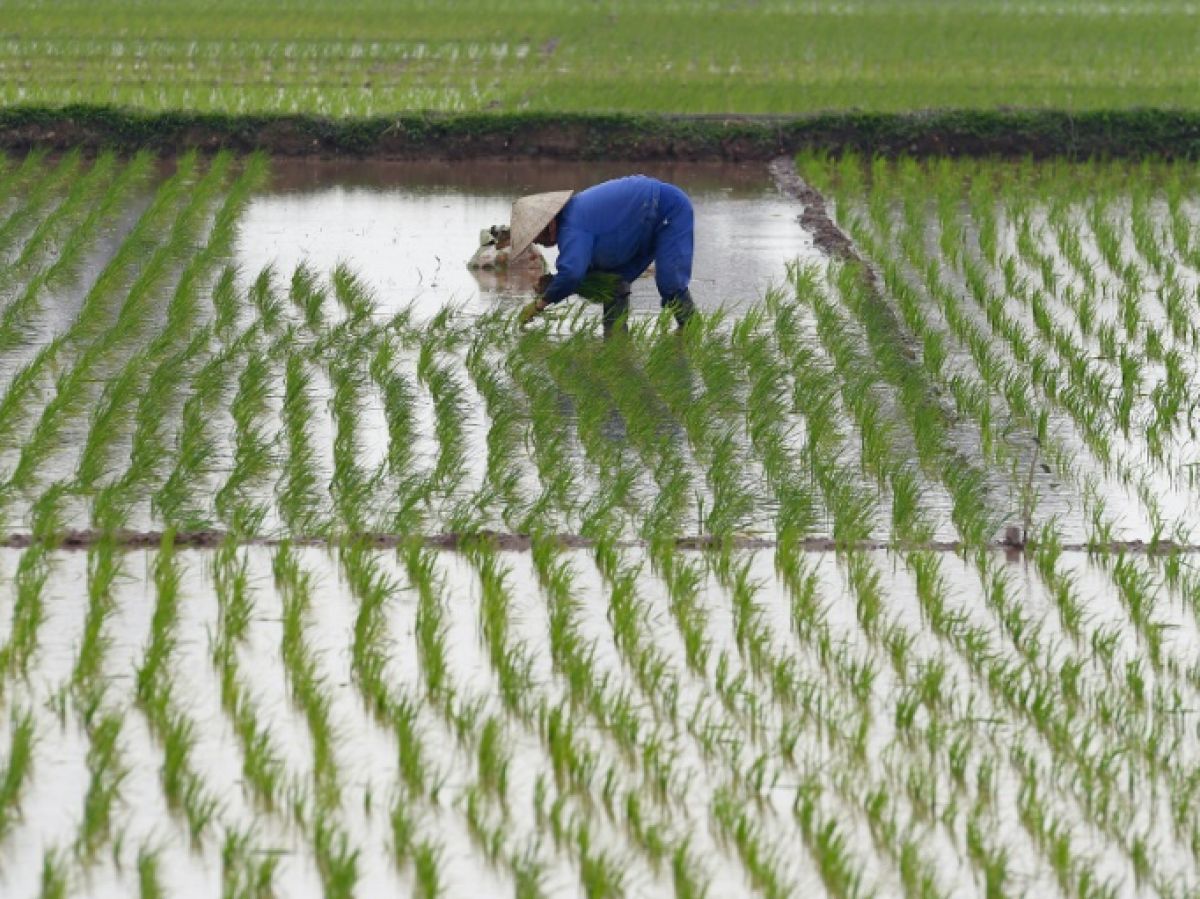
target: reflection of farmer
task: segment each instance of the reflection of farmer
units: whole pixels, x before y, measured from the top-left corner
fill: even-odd
[[[468,263],[468,268],[474,270],[491,271],[532,272],[538,277],[549,270],[543,256],[530,246],[513,258],[510,253],[511,245],[511,233],[507,226],[499,225],[483,230],[480,235],[480,245]]]
[[[534,288],[541,278],[548,270],[548,266],[540,251],[531,246],[515,257],[510,256],[511,243],[510,230],[507,226],[493,226],[480,232],[480,245],[466,265],[483,288],[490,290],[512,289],[523,290]]]
[[[603,182],[573,196],[571,190],[520,197],[512,207],[512,251],[523,251],[531,242],[559,248],[557,274],[543,278],[539,297],[520,312],[524,324],[547,307],[574,293],[588,294],[598,272],[608,274],[614,285],[604,300],[604,323],[606,336],[629,309],[630,284],[654,262],[656,282],[664,308],[671,308],[681,329],[695,312],[689,290],[693,251],[693,209],[686,193],[673,185],[640,175]]]

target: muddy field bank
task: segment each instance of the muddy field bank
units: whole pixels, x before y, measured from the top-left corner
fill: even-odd
[[[96,106],[41,107],[21,106],[0,109],[0,148],[17,151],[33,148],[150,148],[167,153],[191,148],[261,150],[276,156],[367,156],[385,158],[428,158],[536,157],[566,159],[610,159],[763,160],[808,148],[915,156],[1123,157],[1200,158],[1200,112],[1159,109],[1138,109],[1074,113],[1050,110],[934,111],[907,113],[832,113],[795,117],[506,114],[412,115],[358,119],[332,119],[310,116],[151,113]]]

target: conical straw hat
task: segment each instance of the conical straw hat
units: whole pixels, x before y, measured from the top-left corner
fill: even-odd
[[[511,222],[511,241],[510,258],[514,259],[521,254],[564,207],[574,192],[570,190],[529,195],[519,198],[513,203]]]

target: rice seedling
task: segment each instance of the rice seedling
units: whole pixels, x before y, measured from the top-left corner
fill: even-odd
[[[121,755],[120,739],[122,720],[117,713],[106,713],[89,725],[90,742],[87,759],[90,781],[84,798],[83,815],[76,842],[76,852],[86,860],[93,860],[103,845],[112,835],[116,806],[127,771]]]
[[[34,760],[34,746],[36,736],[32,711],[27,709],[19,711],[14,709],[10,716],[11,737],[0,780],[0,836],[12,829],[20,812],[21,797],[29,778]]]
[[[69,875],[62,858],[62,854],[58,849],[50,848],[43,854],[39,894],[40,899],[65,899],[69,894]]]
[[[140,899],[158,899],[166,894],[161,881],[160,864],[160,854],[158,850],[144,846],[139,849],[137,860],[138,883]]]
[[[229,830],[226,835],[221,848],[222,878],[222,895],[228,896],[267,897],[275,895],[276,888],[274,882],[279,859],[275,854],[262,854],[252,846],[250,834]]]
[[[334,750],[334,737],[328,692],[324,690],[314,654],[304,635],[306,618],[311,602],[312,585],[310,575],[301,568],[293,550],[285,543],[276,550],[273,559],[274,578],[284,604],[281,653],[294,699],[306,720],[312,742],[314,782],[318,807],[336,806],[340,776]]]
[[[358,871],[359,851],[350,844],[348,834],[320,815],[315,822],[313,844],[319,871],[326,896],[351,897],[355,895],[355,888],[359,875]]]
[[[71,676],[71,686],[82,694],[98,699],[103,693],[105,685],[101,678],[103,661],[109,642],[104,632],[105,622],[113,610],[112,591],[120,566],[113,539],[109,537],[95,544],[88,554],[87,592],[88,606],[75,664]]]
[[[419,602],[416,621],[416,639],[418,652],[421,657],[423,679],[430,697],[436,699],[448,688],[447,678],[444,612],[438,584],[435,579],[435,563],[432,555],[414,542],[401,550],[410,583],[417,590]]]
[[[238,389],[230,405],[234,426],[233,464],[228,477],[214,495],[214,506],[219,516],[235,529],[255,530],[258,516],[254,502],[256,489],[270,477],[274,462],[271,441],[263,431],[262,422],[266,415],[272,376],[272,362],[268,356],[251,355],[238,378]]]

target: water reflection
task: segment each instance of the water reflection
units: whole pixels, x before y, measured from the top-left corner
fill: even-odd
[[[481,312],[527,299],[531,287],[521,278],[478,277],[465,266],[478,244],[480,228],[507,221],[512,199],[519,194],[566,187],[579,189],[605,179],[640,170],[680,185],[692,195],[697,217],[693,294],[702,310],[723,306],[733,310],[758,302],[769,284],[783,281],[786,261],[795,258],[821,258],[797,222],[796,204],[777,194],[763,167],[734,165],[523,162],[422,163],[365,161],[283,161],[276,164],[271,185],[252,200],[240,226],[235,255],[246,279],[271,262],[285,273],[303,260],[321,272],[344,260],[374,288],[383,309],[398,309],[414,301],[419,316],[430,316],[450,302],[462,305],[469,312]],[[652,276],[634,284],[633,311],[658,312],[659,302]]]

